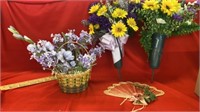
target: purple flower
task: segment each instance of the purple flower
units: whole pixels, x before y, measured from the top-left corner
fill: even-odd
[[[178,21],[182,21],[183,19],[181,15],[177,14],[173,14],[172,18],[173,16],[173,20],[174,19]]]
[[[137,9],[141,9],[142,5],[140,4],[134,4],[130,3],[128,6],[128,17],[133,17],[131,18],[137,19],[137,16],[136,11]]]
[[[128,13],[128,17],[131,18],[131,17],[135,19],[137,19],[137,14],[135,13]]]
[[[80,54],[77,59],[77,61],[78,61],[82,64],[83,68],[89,69],[90,68],[92,63],[95,61],[90,55],[86,54],[82,55],[83,54]]]
[[[193,14],[197,13],[196,12],[196,9],[192,7],[188,7],[188,9],[187,10]]]
[[[196,0],[196,1],[195,5],[200,6],[200,0]]]
[[[69,30],[69,32],[64,35],[68,37],[66,38],[70,41],[75,41],[79,40],[79,38],[75,33],[74,34],[75,30]]]
[[[100,29],[103,30],[107,31],[108,32],[111,27],[111,23],[109,22],[108,18],[107,18],[103,16],[97,16],[96,14],[92,14],[89,18],[89,20],[88,18],[89,23],[95,24],[99,24],[100,25]]]
[[[94,57],[99,56],[101,57],[101,54],[106,51],[104,50],[106,49],[101,48],[103,47],[97,46],[94,48],[90,49],[89,54],[94,55],[96,56]]]
[[[56,55],[55,57],[54,53],[48,52],[44,52],[46,53],[42,53],[39,57],[37,54],[38,53],[33,53],[33,56],[32,54],[31,59],[34,59],[38,62],[43,66],[43,69],[52,67],[56,66],[57,62],[56,59]]]
[[[52,33],[51,37],[53,37],[53,43],[56,44],[59,42],[63,42],[64,40],[62,36],[60,35],[62,34],[57,34],[53,35]]]
[[[70,44],[67,44],[67,49],[68,47],[70,51],[71,49],[71,51],[75,49],[76,49],[76,45],[72,43],[68,43]]]
[[[109,30],[110,28],[111,30],[111,24],[109,20],[105,17],[103,16],[98,17],[100,18],[99,21],[100,29],[104,30],[108,32]]]
[[[37,52],[41,52],[41,51],[45,52],[46,51],[50,51],[54,50],[54,46],[49,42],[45,40],[39,40],[36,46],[37,46]]]
[[[80,43],[87,43],[92,44],[92,36],[85,31],[83,29],[80,34],[80,37],[78,41]]]
[[[99,18],[100,20],[99,16],[95,15],[97,14],[91,14],[93,15],[89,16],[88,20],[90,23],[97,24],[99,23]]]

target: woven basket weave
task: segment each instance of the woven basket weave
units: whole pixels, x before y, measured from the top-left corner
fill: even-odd
[[[90,73],[91,69],[88,69],[87,71],[76,74],[67,74],[59,73],[55,73],[55,75],[57,78],[59,85],[61,89],[64,93],[78,93],[84,91],[88,86],[88,82],[90,77]]]

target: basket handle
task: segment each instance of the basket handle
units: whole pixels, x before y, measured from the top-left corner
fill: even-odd
[[[64,45],[71,43],[76,44],[83,48],[84,50],[84,52],[85,50],[87,54],[89,54],[88,50],[82,45],[80,43],[76,42],[70,42],[68,41],[64,43],[58,48],[58,52]]]

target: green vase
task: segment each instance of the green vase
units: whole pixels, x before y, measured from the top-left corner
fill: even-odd
[[[149,58],[150,66],[152,69],[152,76],[151,80],[153,83],[154,79],[154,69],[159,68],[161,59],[161,57],[163,50],[165,40],[166,36],[166,35],[156,33],[152,35],[152,48],[149,54]]]
[[[158,68],[160,64],[161,57],[163,49],[166,36],[166,35],[156,33],[152,35],[152,50],[151,50],[149,55],[150,67],[153,69]]]

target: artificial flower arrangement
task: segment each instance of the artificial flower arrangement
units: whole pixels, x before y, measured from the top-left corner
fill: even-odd
[[[154,69],[159,67],[162,50],[164,45],[164,41],[166,37],[171,37],[174,35],[181,35],[193,32],[199,30],[200,30],[200,26],[196,23],[195,24],[194,20],[200,7],[200,1],[198,0],[192,3],[187,3],[186,4],[184,0],[180,3],[178,0],[142,0],[144,1],[136,0],[131,0],[133,1],[138,5],[135,5],[140,7],[135,7],[131,9],[131,13],[135,13],[136,12],[138,17],[144,24],[144,25],[141,30],[141,37],[140,42],[146,53],[148,54],[151,68]],[[152,82],[153,80],[153,76],[154,72],[152,75]]]
[[[127,41],[129,36],[133,35],[133,32],[138,31],[138,27],[136,19],[137,19],[136,15],[132,13],[130,13],[129,6],[130,8],[129,2],[126,0],[116,0],[114,1],[110,0],[106,0],[106,2],[105,3],[101,1],[92,3],[89,7],[89,17],[87,21],[83,21],[89,26],[89,34],[93,35],[93,36],[99,38],[96,40],[100,40],[100,45],[104,48],[108,50],[112,51],[112,54],[114,65],[119,71],[119,74],[122,66],[123,46]]]
[[[92,36],[85,31],[81,31],[80,36],[76,35],[74,30],[69,30],[69,32],[68,33],[56,34],[51,34],[52,40],[53,43],[50,42],[45,40],[40,40],[36,43],[32,40],[26,36],[22,36],[14,27],[11,26],[7,29],[14,34],[12,35],[17,39],[25,41],[29,43],[28,47],[27,45],[27,50],[29,51],[31,55],[31,59],[35,59],[42,66],[44,70],[47,69],[52,70],[53,75],[57,77],[59,84],[63,92],[68,93],[75,93],[80,92],[86,89],[88,85],[88,81],[90,76],[90,72],[93,65],[98,55],[99,57],[104,50],[102,47],[97,46],[94,48],[89,49],[88,45],[92,44]]]

